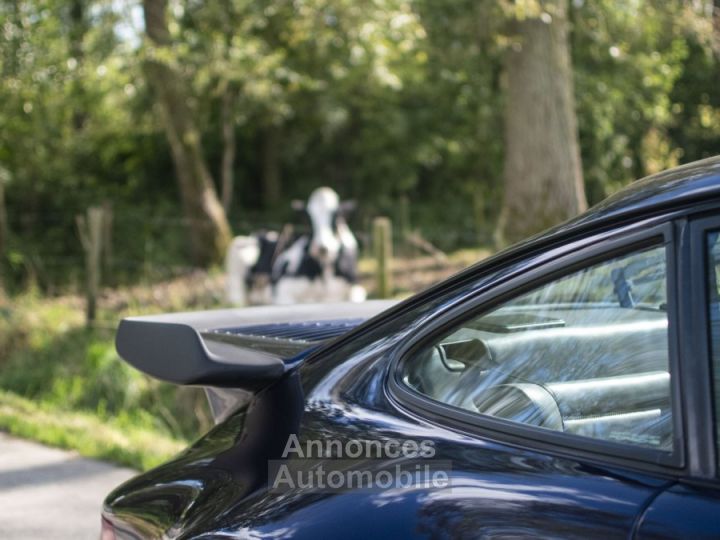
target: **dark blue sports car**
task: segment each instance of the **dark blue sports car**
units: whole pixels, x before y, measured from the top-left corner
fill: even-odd
[[[503,252],[404,302],[256,308],[124,319],[118,331],[117,348],[123,358],[142,371],[169,382],[205,386],[217,425],[174,460],[124,483],[105,499],[102,538],[456,538],[611,538],[720,538],[720,490],[718,441],[720,410],[720,157],[684,166],[637,182],[576,219]]]

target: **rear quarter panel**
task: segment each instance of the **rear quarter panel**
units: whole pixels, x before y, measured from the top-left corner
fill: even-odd
[[[572,538],[604,538],[625,536],[631,531],[640,507],[664,484],[652,478],[518,448],[444,429],[398,410],[385,393],[387,354],[394,340],[389,336],[384,343],[372,342],[342,361],[314,361],[292,376],[254,397],[250,402],[173,461],[118,488],[106,501],[106,515],[114,522],[147,537],[167,536],[181,538],[334,538],[405,537],[446,538],[538,536]],[[357,490],[335,493],[309,487],[278,493],[269,489],[267,460],[280,458],[290,434],[296,434],[301,445],[314,440],[399,440],[434,441],[435,459],[450,463],[451,487],[436,489],[422,485],[402,490]],[[367,468],[386,466],[382,459],[366,461]],[[342,347],[332,354],[345,355]]]

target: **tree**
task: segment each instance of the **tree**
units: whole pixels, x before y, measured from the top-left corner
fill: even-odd
[[[0,165],[0,263],[5,253],[9,235],[7,219],[7,211],[5,199],[5,184],[8,179],[9,173]],[[5,286],[2,274],[2,268],[0,268],[0,300],[2,300],[3,291]]]
[[[538,15],[518,18],[511,22],[512,42],[505,56],[505,72],[507,79],[507,99],[505,111],[505,160],[503,173],[505,189],[497,234],[498,243],[515,242],[577,214],[587,207],[579,151],[572,74],[567,35],[567,0],[542,0]]]
[[[177,174],[185,215],[188,220],[192,249],[196,262],[202,264],[218,261],[222,258],[231,239],[231,233],[225,212],[218,198],[203,152],[200,132],[195,123],[185,86],[179,71],[172,66],[170,56],[171,37],[166,18],[167,0],[143,0],[146,33],[154,47],[149,53],[144,64],[144,71],[162,112],[163,120]]]
[[[235,101],[235,91],[226,85],[221,98],[221,113],[222,135],[223,142],[221,166],[221,192],[222,206],[227,216],[230,212],[234,193],[234,170],[236,150],[235,117],[234,103]]]
[[[12,180],[4,185],[10,240],[0,258],[6,284],[11,291],[31,279],[46,290],[78,281],[83,254],[75,232],[74,215],[103,200],[113,200],[115,252],[114,282],[131,282],[152,268],[187,268],[190,240],[203,251],[197,261],[210,260],[222,251],[215,241],[226,226],[211,223],[217,196],[245,231],[290,219],[289,200],[305,197],[316,185],[327,184],[360,202],[355,225],[380,212],[419,228],[427,239],[445,250],[491,241],[502,206],[503,174],[509,180],[503,230],[525,228],[505,235],[510,241],[569,216],[583,205],[572,195],[575,162],[572,93],[573,85],[584,186],[589,203],[596,203],[636,177],[717,152],[720,136],[720,107],[718,38],[717,0],[566,1],[570,45],[551,43],[566,25],[560,0],[377,0],[227,1],[148,0],[160,17],[146,32],[136,20],[135,3],[103,0],[0,0],[0,165]],[[525,227],[526,214],[542,218]],[[184,215],[196,226],[187,234]],[[561,63],[563,76],[549,78]],[[500,135],[508,125],[507,147]]]

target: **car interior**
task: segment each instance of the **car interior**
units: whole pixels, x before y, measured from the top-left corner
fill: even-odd
[[[645,283],[654,282],[655,293],[641,293],[643,279],[624,277],[624,287],[613,286],[604,301],[577,301],[577,288],[588,287],[589,280],[561,283],[563,291],[574,288],[575,302],[548,302],[548,290],[526,296],[464,323],[404,363],[403,381],[417,391],[437,401],[474,412],[543,428],[611,441],[627,443],[669,451],[672,445],[671,403],[668,342],[668,323],[664,294],[657,296],[658,283],[664,288],[664,266],[662,262],[662,277],[644,265]],[[606,265],[585,274],[618,276],[617,268]],[[557,299],[559,289],[555,286],[551,296]]]

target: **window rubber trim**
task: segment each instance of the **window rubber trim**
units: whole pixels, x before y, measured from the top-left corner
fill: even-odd
[[[714,389],[714,372],[712,348],[712,337],[708,301],[708,264],[707,235],[712,232],[720,232],[720,218],[716,209],[712,214],[693,216],[689,222],[684,240],[688,254],[688,265],[683,270],[689,278],[690,287],[686,308],[686,317],[689,322],[686,332],[694,332],[695,339],[686,339],[686,356],[689,360],[684,367],[695,376],[686,377],[684,391],[688,404],[686,421],[689,439],[696,442],[691,451],[690,460],[693,465],[693,476],[717,479],[720,472],[718,462],[718,438],[720,434],[716,432],[717,419],[714,403],[716,394],[720,389]],[[692,261],[701,261],[701,264],[691,264]]]
[[[447,428],[468,432],[474,436],[533,450],[576,458],[583,457],[606,464],[616,464],[676,477],[686,469],[684,404],[681,398],[682,393],[680,365],[678,260],[681,254],[675,239],[674,222],[668,220],[655,225],[645,223],[629,225],[610,233],[588,236],[580,249],[565,253],[552,262],[528,270],[477,294],[426,322],[424,327],[403,346],[394,351],[389,365],[386,389],[388,397],[395,405],[409,413]],[[416,351],[465,320],[552,280],[612,258],[647,248],[665,246],[666,251],[669,370],[671,374],[671,397],[673,436],[672,452],[543,429],[465,410],[431,399],[403,383],[400,377],[401,366]]]

